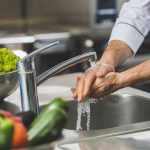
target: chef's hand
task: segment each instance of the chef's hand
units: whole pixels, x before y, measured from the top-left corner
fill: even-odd
[[[90,67],[90,68],[86,70],[83,76],[84,77],[77,77],[76,86],[76,87],[71,89],[71,90],[73,94],[74,99],[76,99],[80,102],[84,101],[85,99],[91,95],[91,91],[93,86],[93,83],[94,85],[97,78],[101,78],[105,76],[106,74],[110,72],[114,72],[114,70],[115,70],[113,66],[102,62],[98,62],[94,67]]]
[[[122,86],[121,82],[122,80],[121,73],[111,72],[107,74],[103,77],[98,77],[98,75],[91,89],[90,96],[91,97],[98,99],[99,99],[107,95],[108,95],[113,92],[121,88]]]

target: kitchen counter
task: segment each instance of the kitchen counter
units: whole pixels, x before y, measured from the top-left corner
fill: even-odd
[[[72,95],[70,89],[70,87],[75,87],[76,79],[77,76],[82,76],[82,73],[74,73],[70,74],[67,74],[53,77],[48,80],[44,83],[38,87],[38,91],[39,101],[40,103],[44,103],[41,101],[45,101],[46,104],[46,100],[43,100],[42,95],[46,93],[49,99],[49,100],[56,96],[62,96],[69,100],[73,99],[72,98]],[[116,93],[132,94],[137,95],[143,96],[149,98],[150,98],[150,93],[139,90],[134,88],[128,87],[121,89],[115,92]],[[18,105],[19,105],[20,99],[20,97],[19,88],[11,95],[5,99]]]
[[[84,138],[84,135],[88,133],[84,132],[79,133],[75,131],[65,129],[63,132],[66,136],[60,143],[56,149],[71,149],[76,150],[80,149],[97,150],[95,149],[104,150],[116,150],[120,149],[131,150],[150,149],[150,131],[144,131],[136,133],[122,135],[114,136],[113,137],[109,136],[108,137],[105,135],[113,134],[121,131],[125,131],[133,129],[137,129],[141,127],[143,128],[144,127],[149,128],[150,126],[150,121],[146,121],[148,122],[141,123],[137,123],[133,125],[128,125],[126,126],[109,129],[91,131],[87,134],[90,134],[91,138]],[[38,92],[40,105],[46,104],[49,101],[53,98],[57,96],[60,96],[67,99],[68,100],[72,100],[72,95],[70,91],[70,87],[74,87],[75,86],[75,82],[76,76],[83,75],[80,73],[75,73],[73,74],[69,74],[53,77],[46,82],[40,86],[38,88]],[[150,93],[145,92],[140,90],[129,87],[127,87],[114,92],[117,93],[123,93],[141,96],[148,98],[150,98]],[[19,89],[17,89],[12,95],[6,98],[7,101],[17,104],[20,107]]]

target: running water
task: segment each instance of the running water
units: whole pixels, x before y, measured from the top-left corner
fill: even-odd
[[[87,120],[86,125],[87,130],[90,130],[90,103],[95,103],[96,101],[96,99],[87,99],[89,100],[84,101],[86,102],[78,103],[77,110],[77,118],[76,129],[77,131],[82,130],[82,125],[81,127],[82,122],[82,118],[81,120],[82,115],[85,116],[87,116]]]
[[[89,99],[85,100],[85,102],[79,103],[78,102],[77,111],[77,118],[76,129],[77,131],[82,130],[82,125],[81,127],[82,118],[81,120],[82,114],[85,116],[87,115],[87,123],[86,124],[87,130],[90,130],[90,103],[94,103],[97,101],[94,99]],[[90,62],[91,67],[95,66],[95,62]]]

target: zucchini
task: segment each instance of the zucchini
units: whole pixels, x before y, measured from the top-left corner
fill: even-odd
[[[40,122],[38,121],[42,119],[40,118],[44,118],[44,117],[47,113],[48,112],[49,114],[49,111],[57,108],[60,109],[62,109],[67,112],[68,111],[68,107],[67,103],[64,99],[60,97],[57,97],[55,98],[51,101],[45,106],[44,105],[44,109],[43,107],[40,113],[40,117],[37,117],[31,125],[30,127],[32,127],[38,122]]]
[[[48,104],[47,108],[48,106],[48,110],[49,109],[62,108],[63,109],[67,111],[68,111],[68,107],[65,100],[63,98],[59,97],[58,97],[54,99]]]
[[[28,132],[29,145],[35,145],[42,144],[53,141],[61,132],[65,125],[67,120],[67,110],[66,112],[67,105],[66,101],[61,98],[57,98],[48,104],[48,105],[39,115],[33,122],[30,127],[29,131]]]

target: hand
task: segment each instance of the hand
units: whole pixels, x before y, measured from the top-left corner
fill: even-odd
[[[100,77],[97,77],[91,89],[90,97],[91,97],[99,99],[117,90],[121,87],[121,76],[120,76],[121,74],[119,73],[111,72],[106,75],[107,76],[102,77],[98,78]]]
[[[93,85],[97,77],[99,78],[105,76],[107,73],[112,72],[114,71],[114,67],[111,65],[103,63],[98,63],[93,67],[91,67],[87,70],[85,72],[83,77],[77,77],[76,86],[76,88],[72,88],[71,90],[73,94],[73,97],[79,101],[80,102],[86,99],[90,94],[91,88]]]

